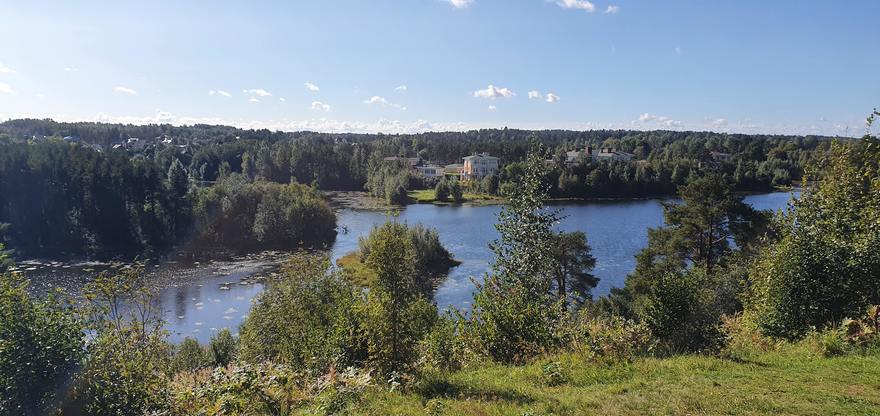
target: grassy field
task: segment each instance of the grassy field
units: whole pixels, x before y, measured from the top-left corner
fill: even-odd
[[[372,415],[378,414],[517,415],[653,415],[657,414],[674,415],[876,415],[880,414],[880,355],[827,358],[800,348],[792,347],[786,350],[759,354],[746,359],[734,360],[703,356],[681,356],[664,359],[649,358],[630,363],[606,364],[592,362],[575,355],[561,355],[520,367],[508,367],[491,364],[446,375],[431,376],[407,394],[373,389],[359,405],[351,407],[355,414]],[[551,362],[557,362],[560,376],[549,377],[543,369]]]
[[[463,203],[476,204],[487,204],[485,205],[503,203],[504,199],[495,195],[476,193],[463,193]],[[425,190],[414,190],[408,192],[410,199],[416,203],[450,204],[452,202],[445,202],[437,200],[435,192],[432,188]]]

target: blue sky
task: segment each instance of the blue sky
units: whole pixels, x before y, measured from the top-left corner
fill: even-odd
[[[75,2],[33,1],[0,2],[0,118],[51,117],[60,120],[191,123],[202,122],[287,130],[411,132],[495,127],[588,129],[595,128],[668,129],[768,133],[864,134],[866,114],[880,103],[880,22],[880,1],[729,1],[527,0],[371,0]]]

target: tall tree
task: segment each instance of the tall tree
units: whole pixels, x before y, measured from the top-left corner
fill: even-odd
[[[581,231],[566,233],[558,233],[554,247],[554,255],[558,266],[554,274],[558,300],[562,302],[563,309],[567,306],[569,298],[580,303],[590,298],[590,290],[596,286],[598,279],[591,272],[597,261],[592,255],[585,233]]]

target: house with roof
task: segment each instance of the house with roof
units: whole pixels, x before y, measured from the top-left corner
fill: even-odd
[[[480,180],[487,176],[488,176],[497,172],[499,167],[499,158],[497,157],[491,156],[486,153],[479,153],[462,158],[464,162],[462,166],[461,177],[465,180]]]
[[[636,156],[633,154],[621,151],[611,148],[602,148],[595,156],[596,160],[626,161],[632,160]]]

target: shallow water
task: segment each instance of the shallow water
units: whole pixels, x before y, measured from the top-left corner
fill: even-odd
[[[239,325],[246,317],[253,300],[263,289],[263,280],[271,277],[284,257],[284,253],[263,253],[227,261],[215,261],[200,263],[168,263],[148,264],[146,270],[160,288],[158,300],[173,342],[177,342],[188,336],[205,343],[218,329],[229,328],[237,334]],[[635,254],[647,244],[647,228],[660,226],[663,220],[660,199],[619,201],[598,201],[555,205],[565,217],[559,227],[567,231],[580,230],[585,232],[597,261],[594,273],[601,280],[593,292],[594,297],[607,294],[611,288],[622,286],[626,276],[635,266]],[[396,219],[411,224],[421,223],[437,229],[442,243],[461,264],[450,271],[448,278],[437,289],[435,299],[439,307],[469,308],[474,287],[471,277],[479,281],[488,270],[492,256],[487,244],[498,237],[494,226],[500,206],[439,206],[424,204],[408,206],[396,214]],[[127,266],[122,264],[98,263],[72,265],[53,263],[21,262],[18,267],[35,282],[38,290],[46,290],[53,286],[61,286],[75,292],[95,273]],[[357,248],[358,238],[368,234],[372,227],[385,221],[391,215],[382,211],[341,208],[338,213],[338,226],[347,232],[340,232],[331,251],[333,261]],[[774,210],[786,207],[790,196],[788,192],[746,196],[746,201],[756,208]]]

